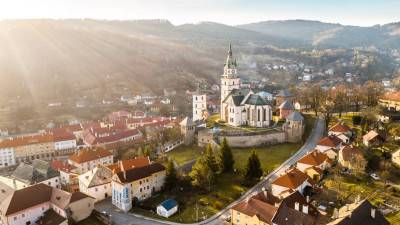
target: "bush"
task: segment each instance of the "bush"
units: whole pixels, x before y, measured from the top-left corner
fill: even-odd
[[[217,201],[212,202],[214,203],[212,204],[215,209],[220,210],[223,208],[223,204],[219,201],[215,200]]]

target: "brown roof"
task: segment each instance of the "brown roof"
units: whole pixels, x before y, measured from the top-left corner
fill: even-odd
[[[42,217],[41,217],[37,223],[37,224],[44,225],[58,225],[64,223],[67,219],[63,217],[58,214],[52,209],[50,207],[50,209],[46,211]]]
[[[400,91],[396,91],[398,92],[390,92],[385,94],[381,99],[385,100],[396,101],[400,101]]]
[[[271,204],[262,200],[257,195],[252,197],[248,200],[247,201],[243,201],[232,207],[232,209],[233,209],[242,213],[250,217],[257,216],[258,219],[266,223],[267,223],[271,224],[274,216],[277,210],[277,206],[276,208],[274,204]]]
[[[329,137],[325,137],[321,139],[320,140],[317,145],[332,147],[333,148],[338,146],[342,141],[338,137],[334,136],[327,136]]]
[[[40,134],[25,136],[15,137],[7,139],[0,141],[0,148],[12,147],[23,146],[27,145],[43,143],[52,142],[54,141],[54,138],[52,134],[46,134]]]
[[[329,131],[336,132],[342,132],[342,133],[351,131],[351,128],[344,124],[340,122],[338,123],[337,123],[330,128]]]
[[[112,153],[109,151],[102,148],[93,148],[95,149],[90,148],[88,149],[83,149],[78,151],[80,152],[76,153],[75,153],[69,157],[69,160],[73,161],[77,163],[81,163],[95,160],[101,158],[105,157],[112,156]]]
[[[316,208],[312,204],[308,203],[306,199],[300,192],[296,191],[291,194],[282,200],[282,202],[279,207],[273,219],[273,223],[281,225],[315,225],[320,214]],[[304,205],[308,206],[308,214],[302,212]],[[295,207],[296,202],[299,203],[299,210],[296,210]]]
[[[307,181],[312,185],[314,185],[314,183],[307,175],[296,168],[294,168],[287,172],[283,175],[279,177],[274,181],[271,183],[273,184],[285,187],[292,189],[296,189],[298,187],[306,181]]]
[[[128,183],[145,178],[150,176],[155,173],[163,171],[165,171],[165,167],[159,163],[152,163],[152,164],[142,167],[138,168],[134,168],[124,171],[117,172],[116,174],[121,182],[124,183]]]
[[[2,204],[1,210],[6,216],[20,211],[40,204],[50,201],[52,193],[52,187],[41,183],[22,189],[12,192],[14,193],[7,198]]]
[[[364,158],[363,153],[363,152],[360,148],[351,146],[344,146],[339,152],[339,154],[341,154],[344,161],[349,161],[353,160],[362,159]]]
[[[74,169],[76,169],[76,167],[67,163],[67,162],[59,160],[53,160],[50,165],[52,169],[53,168],[55,170],[61,171],[69,173],[70,172]]]
[[[125,160],[120,161],[112,165],[107,166],[107,167],[115,172],[120,172],[122,168],[125,170],[127,170],[133,168],[138,168],[150,165],[151,163],[149,157],[137,157],[137,158]]]
[[[318,166],[322,164],[326,161],[329,163],[331,163],[331,161],[326,154],[320,152],[316,150],[313,150],[313,151],[309,153],[303,157],[297,162],[300,163],[301,163],[314,166]]]

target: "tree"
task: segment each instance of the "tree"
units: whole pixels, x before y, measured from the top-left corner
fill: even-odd
[[[215,173],[217,170],[218,172],[218,165],[215,157],[214,152],[211,146],[211,144],[208,144],[206,150],[205,149],[203,157],[205,161],[205,162],[211,170]]]
[[[175,167],[175,166],[172,160],[171,159],[168,163],[166,171],[166,175],[165,186],[167,189],[172,189],[176,187],[177,181],[177,173]]]
[[[256,152],[254,150],[248,159],[248,160],[245,171],[244,178],[247,180],[257,180],[262,176],[263,172],[261,168],[261,164],[258,156]]]
[[[205,158],[206,157],[202,156],[196,162],[192,168],[192,170],[189,174],[192,180],[192,185],[197,187],[206,188],[208,187],[209,192],[211,189],[211,183],[213,183],[215,179],[215,171],[212,170],[206,162]]]
[[[231,149],[227,142],[226,138],[224,138],[222,143],[219,149],[219,165],[222,172],[229,172],[233,170],[234,163],[235,163]]]

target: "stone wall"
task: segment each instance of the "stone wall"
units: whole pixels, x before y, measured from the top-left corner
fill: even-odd
[[[228,136],[219,135],[217,138],[220,144],[225,136],[228,142],[231,147],[250,147],[259,146],[267,144],[272,144],[283,143],[287,141],[286,133],[283,131],[275,131],[277,132],[272,132],[256,134],[250,136],[246,135]]]

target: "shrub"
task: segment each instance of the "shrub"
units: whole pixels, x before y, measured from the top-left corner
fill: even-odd
[[[362,120],[362,117],[357,115],[354,115],[352,118],[353,125],[360,125]]]

